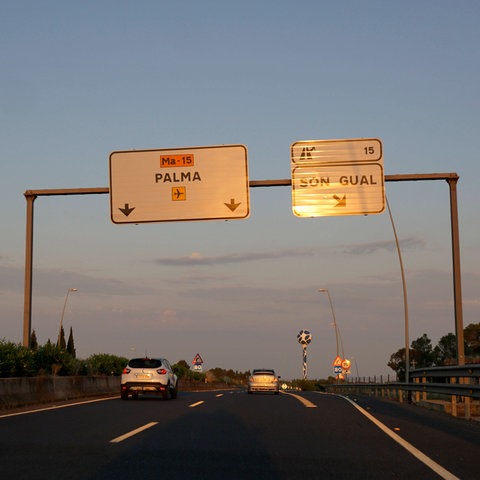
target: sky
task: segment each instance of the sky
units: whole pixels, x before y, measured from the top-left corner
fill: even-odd
[[[111,152],[244,144],[248,151],[248,180],[291,179],[290,145],[303,140],[378,138],[382,143],[385,175],[439,173],[458,173],[457,184],[464,326],[480,321],[479,135],[480,35],[480,4],[475,0],[337,1],[302,0],[226,1],[27,1],[0,1],[0,144],[1,148],[0,339],[22,343],[24,298],[26,190],[109,187],[109,157]],[[293,215],[291,186],[250,188],[250,215],[247,219],[121,224],[111,222],[109,194],[41,197],[35,201],[32,324],[40,344],[57,338],[62,311],[70,288],[63,319],[64,330],[73,329],[78,358],[105,353],[129,357],[146,354],[191,362],[198,352],[204,361],[203,370],[219,367],[241,371],[257,368],[275,368],[284,379],[302,377],[302,349],[295,336],[303,328],[314,336],[307,350],[309,379],[331,376],[336,352],[334,317],[353,376],[395,376],[387,364],[392,353],[405,346],[405,315],[400,264],[388,210],[380,214],[303,218]],[[447,181],[385,182],[385,189],[400,244],[407,290],[410,342],[426,333],[435,345],[442,336],[455,331],[449,191]]]

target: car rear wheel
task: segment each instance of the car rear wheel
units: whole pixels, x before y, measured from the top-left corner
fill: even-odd
[[[123,400],[127,400],[128,398],[128,393],[125,391],[121,391],[121,399]]]

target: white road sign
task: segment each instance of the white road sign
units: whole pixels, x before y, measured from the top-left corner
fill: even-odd
[[[365,139],[361,139],[329,140],[297,141],[291,145],[291,162],[296,165],[308,163],[320,164],[331,163],[339,164],[340,163],[363,162],[369,163],[383,161],[383,152],[381,140],[373,138]]]
[[[385,208],[385,189],[382,146],[379,139],[353,139],[349,140],[304,141],[294,143],[291,148],[292,190],[292,208],[295,215],[301,217],[308,217],[354,215],[377,214],[383,212]]]
[[[114,223],[137,223],[190,220],[239,219],[249,217],[249,189],[247,151],[244,145],[229,145],[167,149],[112,152],[109,159],[110,175],[110,196],[111,218]]]

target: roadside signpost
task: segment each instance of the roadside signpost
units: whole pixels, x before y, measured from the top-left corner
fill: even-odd
[[[328,140],[299,141],[291,144],[292,198],[293,213],[297,216],[306,217],[378,214],[383,212],[386,204],[385,197],[383,157],[382,143],[378,138],[364,139]]]
[[[248,218],[250,212],[247,149],[244,145],[226,145],[167,149],[112,152],[109,158],[111,221],[117,224],[193,220],[238,219]]]
[[[340,374],[341,376],[343,374],[343,370],[342,365],[344,361],[340,356],[337,356],[334,360],[332,364],[334,373],[336,376],[336,378],[340,378]]]

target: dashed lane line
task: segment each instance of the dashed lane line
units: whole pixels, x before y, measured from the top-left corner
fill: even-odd
[[[110,440],[110,443],[119,443],[133,436],[146,430],[147,429],[152,427],[158,424],[158,422],[151,422],[143,426],[133,430],[125,434]]]

